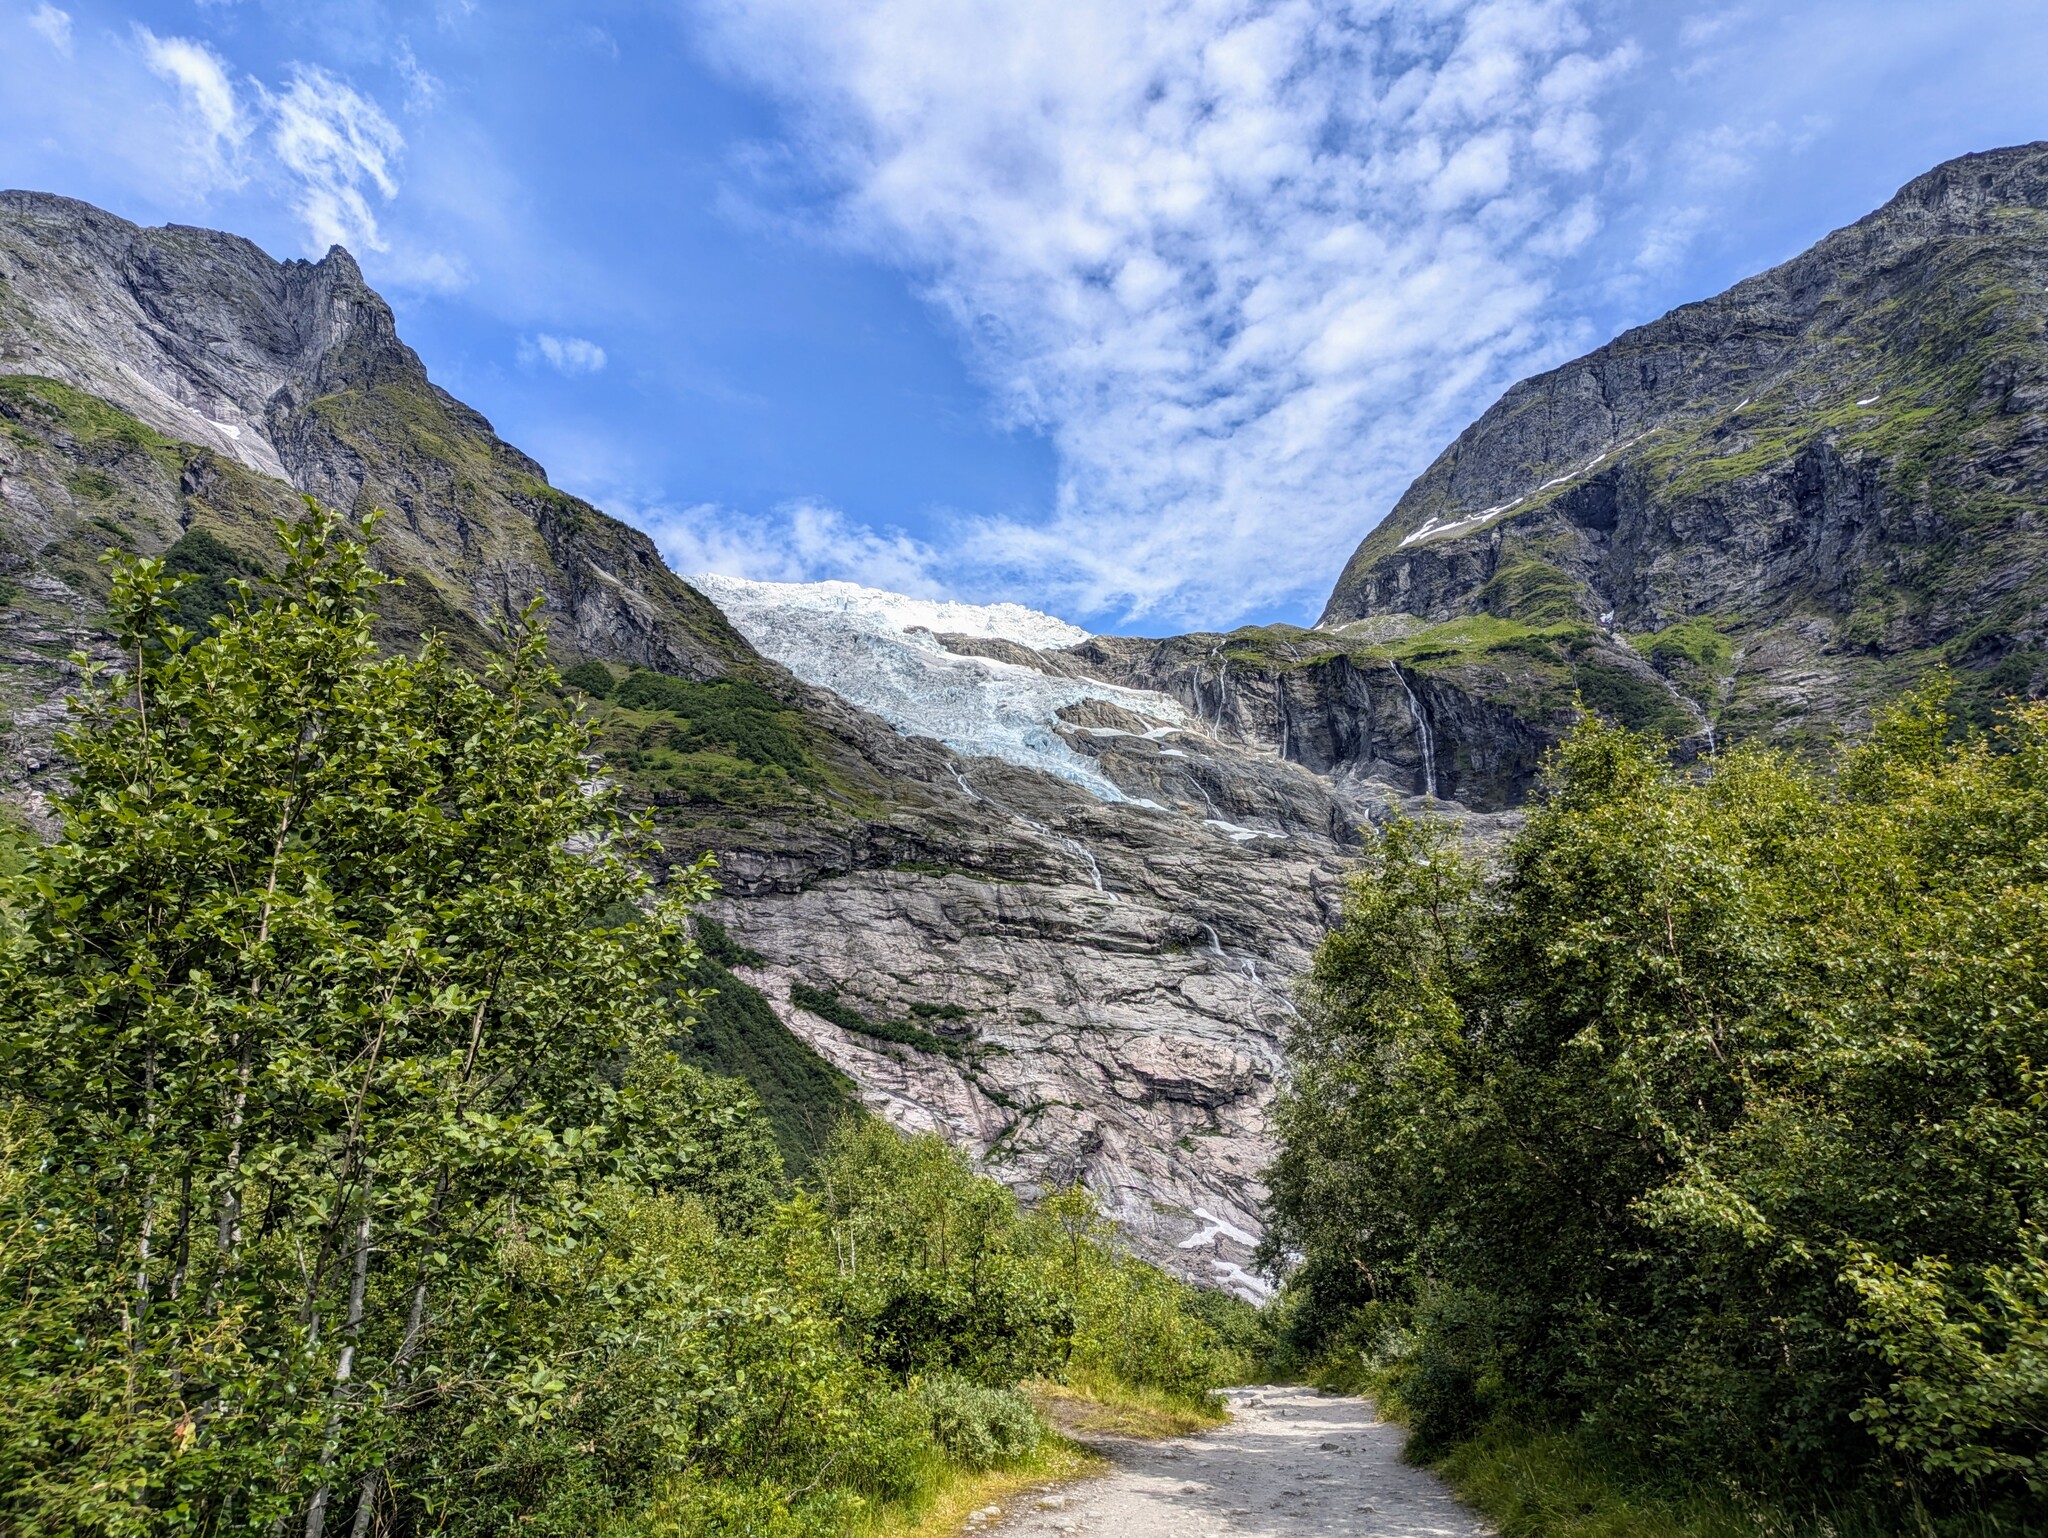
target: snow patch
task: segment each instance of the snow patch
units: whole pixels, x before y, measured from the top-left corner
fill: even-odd
[[[1440,522],[1433,516],[1403,538],[1397,548],[1405,548],[1411,545],[1468,531],[1520,505],[1531,497],[1566,484],[1591,472],[1607,459],[1631,447],[1645,435],[1638,436],[1605,450],[1582,466],[1545,481],[1532,492],[1525,493],[1510,500],[1448,522]]]
[[[1065,647],[1086,639],[1089,633],[1058,618],[1011,603],[982,606],[919,599],[838,581],[804,584],[767,583],[709,574],[688,579],[720,607],[748,642],[810,684],[828,688],[908,734],[930,737],[965,755],[993,757],[1064,778],[1107,801],[1128,800],[1090,758],[1068,745],[1058,711],[1091,699],[1109,702],[1153,722],[1144,735],[1155,738],[1176,731],[1188,715],[1171,696],[1045,673],[989,658],[957,655],[940,646],[934,631],[1011,640],[1034,648]]]
[[[751,608],[798,608],[817,613],[842,615],[851,623],[875,622],[893,632],[919,627],[935,632],[1010,640],[1036,648],[1063,648],[1090,639],[1090,632],[1051,615],[1009,602],[987,605],[921,599],[843,581],[798,584],[762,582],[706,573],[687,579],[730,613],[727,601]]]
[[[1245,1301],[1258,1306],[1271,1300],[1275,1289],[1267,1281],[1249,1272],[1237,1263],[1212,1259],[1211,1267],[1222,1290],[1233,1292]]]
[[[1214,1215],[1204,1208],[1196,1207],[1191,1214],[1206,1226],[1178,1244],[1178,1248],[1185,1250],[1198,1248],[1212,1243],[1219,1238],[1226,1238],[1246,1247],[1256,1247],[1259,1238],[1244,1229]]]

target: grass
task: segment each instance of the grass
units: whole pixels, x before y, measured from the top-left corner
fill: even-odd
[[[1061,1435],[1047,1434],[1029,1459],[1010,1468],[978,1473],[949,1465],[933,1486],[920,1500],[878,1511],[861,1530],[862,1538],[946,1538],[961,1531],[970,1515],[993,1505],[1009,1507],[1023,1497],[1050,1493],[1056,1486],[1097,1475],[1109,1469],[1107,1460]]]
[[[1203,1406],[1153,1390],[1137,1388],[1097,1374],[1077,1373],[1066,1383],[1035,1381],[1022,1386],[1043,1418],[1067,1434],[1102,1434],[1152,1439],[1161,1439],[1194,1434],[1220,1425],[1228,1416],[1219,1396]]]
[[[1566,1433],[1497,1422],[1432,1465],[1468,1503],[1496,1524],[1504,1538],[1787,1538],[1892,1538],[1896,1535],[1919,1535],[1923,1538],[2038,1538],[2044,1527],[2015,1513],[1982,1512],[1955,1519],[1936,1519],[1919,1509],[1884,1514],[1840,1508],[1823,1493],[1810,1510],[1794,1512],[1761,1505],[1733,1491],[1668,1495],[1633,1482]]]
[[[112,404],[53,379],[31,375],[0,376],[0,414],[18,419],[26,414],[63,430],[83,447],[113,455],[132,450],[142,452],[166,468],[177,469],[184,459],[184,448]]]
[[[905,1022],[870,1017],[849,1005],[835,993],[799,982],[791,984],[789,997],[793,1004],[847,1031],[928,1053],[958,1058],[962,1051],[960,1045]]]

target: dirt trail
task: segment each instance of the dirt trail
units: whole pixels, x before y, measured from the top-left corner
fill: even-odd
[[[1002,1514],[979,1514],[968,1530],[1013,1538],[1326,1538],[1481,1538],[1492,1531],[1457,1502],[1438,1478],[1400,1461],[1401,1429],[1376,1421],[1367,1402],[1293,1387],[1257,1387],[1229,1391],[1233,1419],[1215,1431],[1157,1443],[1105,1438],[1094,1443],[1118,1465],[1112,1473],[1053,1494],[1021,1493]]]

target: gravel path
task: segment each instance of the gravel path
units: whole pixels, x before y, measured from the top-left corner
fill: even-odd
[[[1215,1431],[1159,1443],[1103,1439],[1093,1443],[1118,1464],[1114,1472],[1055,1493],[1020,1495],[1006,1512],[977,1513],[968,1530],[1017,1538],[1289,1538],[1297,1534],[1352,1538],[1482,1538],[1491,1531],[1460,1504],[1437,1477],[1400,1461],[1401,1429],[1377,1421],[1368,1402],[1291,1387],[1256,1387],[1229,1391],[1233,1419]]]

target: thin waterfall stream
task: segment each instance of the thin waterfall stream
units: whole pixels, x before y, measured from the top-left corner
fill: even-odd
[[[1393,672],[1404,693],[1412,720],[1416,728],[1423,764],[1425,794],[1432,800],[1437,799],[1437,783],[1433,735],[1418,698],[1400,667],[1394,664]]]

